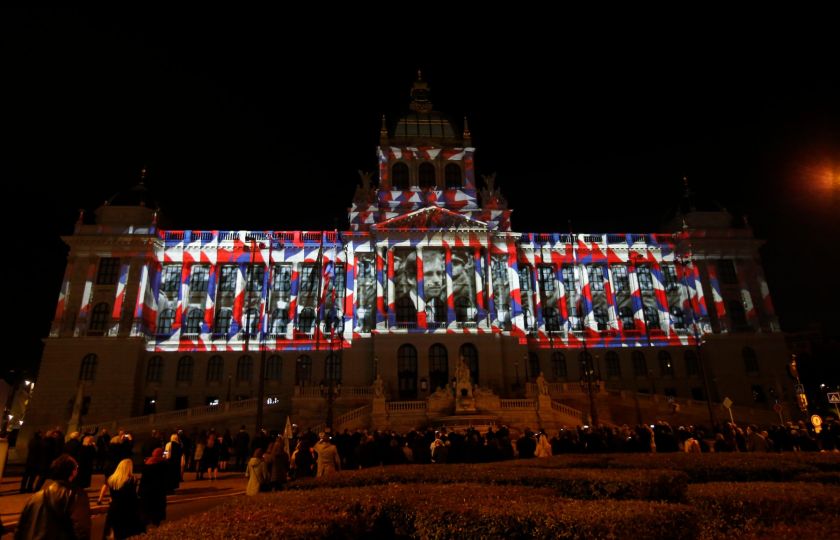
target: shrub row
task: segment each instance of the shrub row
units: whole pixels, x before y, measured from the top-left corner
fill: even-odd
[[[776,454],[764,454],[759,457],[755,454],[738,453],[720,454],[695,454],[673,453],[671,454],[634,454],[617,456],[609,462],[608,467],[615,468],[644,469],[649,468],[679,470],[687,474],[691,483],[727,481],[740,482],[771,481],[789,481],[801,474],[818,471],[809,464],[786,459]]]
[[[685,505],[642,501],[613,501],[606,505],[601,501],[568,500],[556,497],[552,489],[478,484],[416,485],[386,485],[338,489],[326,488],[316,491],[293,491],[232,499],[208,514],[196,515],[164,525],[150,532],[146,537],[169,540],[197,537],[210,539],[245,538],[423,538],[623,538],[684,539],[695,538],[697,531],[697,513]]]
[[[763,529],[784,529],[783,524],[804,523],[827,516],[831,519],[837,519],[837,510],[840,506],[840,487],[810,483],[792,482],[782,484],[769,482],[740,483],[720,482],[694,485],[689,487],[689,503],[700,513],[701,537],[712,538],[735,535],[747,535],[764,536]]]
[[[382,484],[436,484],[471,483],[501,485],[517,485],[552,488],[556,495],[577,499],[626,499],[659,500],[678,502],[685,500],[688,477],[679,471],[657,470],[545,469],[522,467],[509,467],[499,464],[493,466],[481,465],[434,465],[414,466],[406,465],[344,472],[339,475],[327,478],[313,478],[290,484],[289,489],[304,490],[326,487],[358,487]]]

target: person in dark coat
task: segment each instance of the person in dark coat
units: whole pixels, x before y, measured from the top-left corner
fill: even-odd
[[[82,488],[86,488],[90,487],[91,483],[95,459],[97,450],[95,444],[94,436],[88,435],[83,438],[82,446],[80,447],[78,460],[79,468],[79,472],[76,479],[76,484]]]
[[[141,512],[145,522],[152,525],[157,526],[166,518],[166,507],[167,503],[166,496],[168,481],[168,463],[163,457],[163,448],[157,448],[152,451],[152,455],[144,461],[139,490]]]
[[[20,484],[20,493],[32,492],[34,488],[36,477],[38,476],[42,459],[43,450],[42,443],[42,435],[39,429],[31,438],[28,445],[27,455],[24,472]]]
[[[144,533],[146,528],[140,517],[139,504],[137,493],[137,482],[133,475],[133,463],[131,459],[123,459],[117,466],[115,472],[110,476],[100,492],[99,499],[100,505],[106,488],[110,491],[111,502],[105,519],[105,531],[112,530],[115,539],[119,540]]]
[[[182,464],[183,456],[183,449],[181,445],[177,434],[172,434],[169,443],[167,443],[164,453],[169,466],[169,475],[168,473],[169,482],[167,486],[167,491],[173,491],[179,487],[181,479]]]

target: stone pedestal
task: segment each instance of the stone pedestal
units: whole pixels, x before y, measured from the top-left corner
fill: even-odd
[[[372,425],[379,429],[384,429],[387,425],[387,405],[384,396],[376,397],[372,400],[372,411],[371,415]]]

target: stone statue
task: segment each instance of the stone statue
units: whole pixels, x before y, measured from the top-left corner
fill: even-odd
[[[356,185],[356,190],[354,196],[354,201],[358,204],[363,204],[372,202],[374,198],[374,191],[372,188],[371,183],[372,173],[370,172],[358,170],[358,173],[360,177],[362,185],[360,186]]]
[[[373,383],[374,395],[376,398],[380,398],[384,397],[384,383],[379,374],[377,374],[376,378]]]
[[[548,385],[544,376],[544,373],[541,371],[539,375],[536,379],[536,383],[539,395],[548,395],[549,393]]]
[[[473,389],[470,376],[470,371],[463,357],[461,357],[456,367],[455,376],[455,381],[456,385],[455,392],[457,398],[472,397],[473,393]]]
[[[479,193],[481,200],[482,207],[496,209],[507,209],[507,203],[504,197],[502,197],[500,190],[495,185],[495,173],[488,175],[482,175],[485,183],[485,187],[481,189]]]

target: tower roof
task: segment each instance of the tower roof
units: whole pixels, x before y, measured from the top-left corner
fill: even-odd
[[[433,105],[429,98],[430,90],[428,83],[422,79],[422,74],[418,69],[418,76],[412,87],[411,94],[412,101],[409,106],[410,112],[400,118],[393,133],[393,142],[400,144],[418,144],[453,145],[462,143],[461,139],[457,136],[457,132],[448,118],[440,112],[433,110]]]

